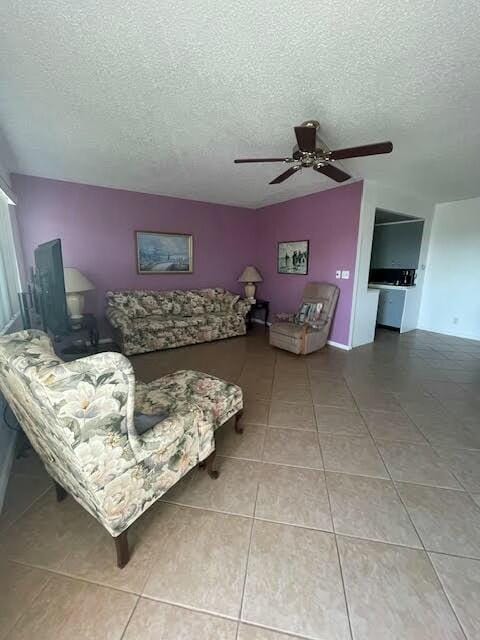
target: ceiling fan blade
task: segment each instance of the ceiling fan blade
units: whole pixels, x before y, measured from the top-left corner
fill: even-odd
[[[370,156],[368,155],[384,154],[392,152],[393,146],[390,141],[354,147],[335,150],[331,151],[329,158],[333,160],[338,160],[357,157]]]
[[[248,159],[236,159],[235,158],[234,163],[246,163],[267,162],[282,162],[286,161],[286,160],[285,156],[284,158],[270,158]]]
[[[278,184],[283,182],[295,173],[302,167],[298,166],[293,166],[288,169],[284,172],[271,181],[269,184]]]
[[[316,148],[316,135],[317,131],[316,127],[312,126],[304,126],[300,126],[294,127],[295,134],[300,151],[314,153]]]
[[[351,176],[337,167],[330,164],[325,165],[316,167],[317,166],[313,166],[314,170],[325,175],[330,178],[338,182],[343,182],[351,178]]]

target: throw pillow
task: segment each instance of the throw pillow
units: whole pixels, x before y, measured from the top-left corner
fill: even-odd
[[[155,414],[145,414],[141,412],[134,412],[134,424],[138,435],[142,435],[156,425],[164,420],[170,416],[166,411],[161,411]]]
[[[323,307],[323,303],[303,303],[294,318],[294,322],[298,324],[308,324],[314,327],[319,323],[320,319],[321,312]]]

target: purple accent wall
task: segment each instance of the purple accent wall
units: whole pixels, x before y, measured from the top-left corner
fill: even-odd
[[[236,280],[247,263],[256,265],[265,280],[258,286],[257,295],[271,301],[271,312],[292,311],[298,308],[305,283],[313,280],[334,282],[342,289],[330,338],[339,343],[348,343],[362,186],[359,182],[256,210],[240,208],[13,174],[13,186],[18,202],[18,220],[26,267],[33,265],[33,251],[38,244],[60,236],[62,242],[64,265],[78,267],[96,286],[96,291],[86,295],[86,308],[103,316],[105,290],[111,289],[185,289],[220,286],[239,292],[243,289]],[[194,235],[194,274],[140,275],[136,274],[135,230],[144,230],[189,233]],[[277,241],[310,240],[309,274],[305,276],[278,274],[276,269]],[[335,269],[350,269],[350,280],[335,280]]]
[[[255,236],[256,212],[246,209],[53,180],[14,174],[13,185],[18,201],[18,220],[26,267],[32,266],[34,249],[40,243],[59,237],[62,241],[64,265],[78,267],[95,285],[97,290],[86,295],[86,309],[103,314],[105,291],[109,289],[185,289],[220,286],[240,292],[242,287],[236,280],[245,266],[255,262],[255,247],[252,241]],[[140,275],[136,273],[135,230],[144,230],[189,233],[194,235],[194,270],[193,274]]]
[[[305,284],[309,281],[328,281],[340,287],[340,294],[330,339],[341,344],[348,344],[360,210],[363,186],[362,181],[295,199],[258,210],[259,219],[258,238],[258,256],[256,264],[265,280],[258,286],[257,296],[270,300],[271,313],[293,311],[298,308]],[[308,276],[278,274],[276,262],[278,241],[309,240],[310,257]],[[336,269],[350,270],[350,280],[335,280]]]

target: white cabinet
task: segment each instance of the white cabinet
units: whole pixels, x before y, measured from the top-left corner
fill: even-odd
[[[405,301],[405,291],[385,290],[381,290],[379,296],[379,302],[377,316],[377,323],[380,324],[400,329],[402,323],[402,319]]]
[[[422,291],[415,286],[400,286],[377,284],[372,284],[368,285],[370,290],[379,290],[379,296],[376,322],[379,324],[400,329],[401,333],[412,330],[416,327],[418,311],[418,297]]]

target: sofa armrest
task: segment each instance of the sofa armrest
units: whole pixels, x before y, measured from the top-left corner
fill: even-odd
[[[106,311],[106,316],[111,325],[115,328],[120,330],[124,333],[128,333],[131,328],[133,323],[127,314],[119,309],[108,307]]]
[[[251,302],[250,302],[246,299],[239,299],[234,305],[233,307],[236,312],[243,317],[245,317],[250,309],[251,307]]]

